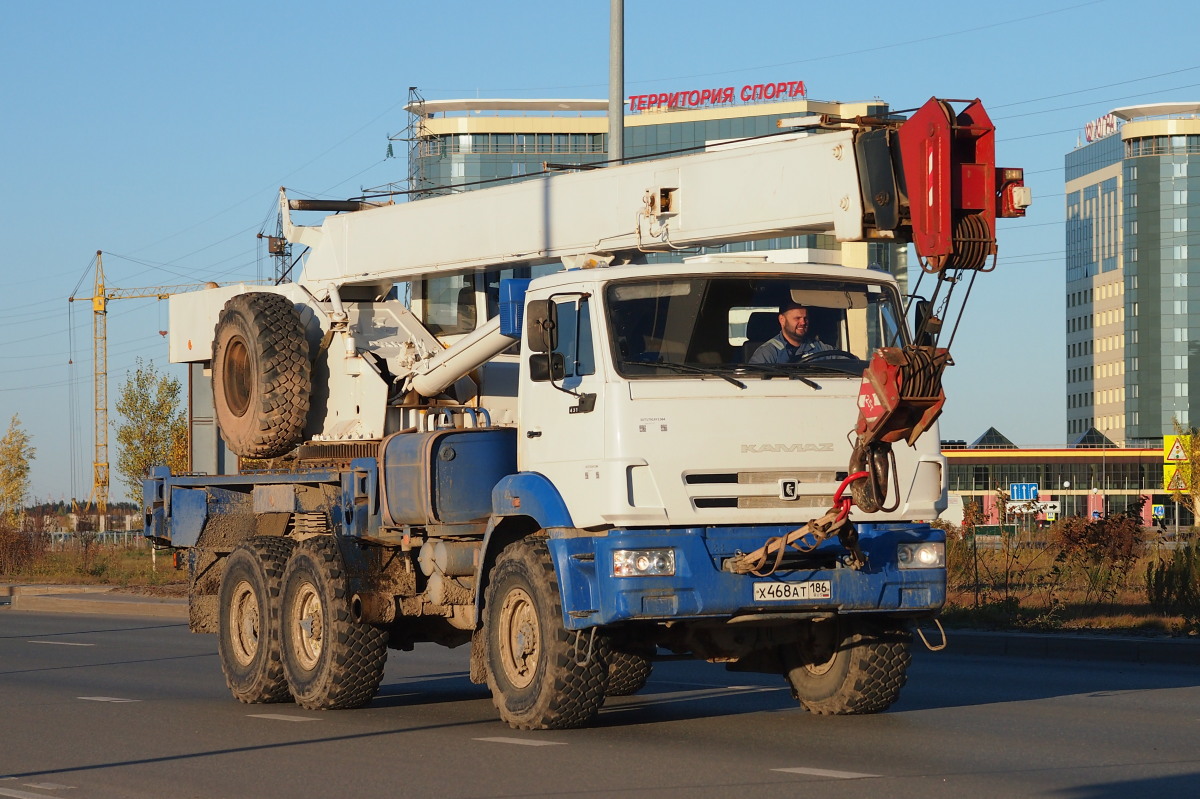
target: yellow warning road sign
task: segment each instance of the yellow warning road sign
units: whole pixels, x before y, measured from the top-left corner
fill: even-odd
[[[1186,465],[1176,465],[1170,464],[1164,466],[1163,477],[1163,482],[1164,490],[1171,491],[1188,491],[1190,483],[1190,466]]]
[[[1164,463],[1178,463],[1189,461],[1188,453],[1191,447],[1191,435],[1176,436],[1172,435],[1170,436],[1164,436]]]

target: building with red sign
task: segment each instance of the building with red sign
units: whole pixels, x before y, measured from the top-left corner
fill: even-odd
[[[446,194],[529,177],[547,170],[602,164],[608,160],[606,99],[485,99],[423,100],[415,91],[409,104],[410,124],[404,137],[409,143],[409,185],[416,198]],[[650,158],[683,153],[779,132],[778,121],[824,114],[840,117],[887,114],[888,106],[880,101],[845,103],[809,100],[804,82],[793,79],[734,86],[672,87],[667,91],[627,96],[623,144],[625,159]],[[906,282],[906,248],[884,243],[838,243],[832,235],[808,235],[724,246],[723,251],[803,250],[798,259],[863,267],[874,265],[885,268]]]

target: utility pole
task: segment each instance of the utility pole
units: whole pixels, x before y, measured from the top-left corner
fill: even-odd
[[[608,159],[612,165],[619,165],[623,160],[623,141],[624,89],[623,68],[624,60],[623,33],[624,29],[623,14],[623,0],[610,0],[610,38],[608,120]]]

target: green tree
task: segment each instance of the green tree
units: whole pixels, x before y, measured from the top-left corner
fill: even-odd
[[[15,526],[23,511],[29,488],[29,478],[31,462],[35,458],[36,450],[30,445],[31,437],[22,426],[18,415],[13,414],[7,431],[0,441],[0,520]]]
[[[154,466],[165,465],[170,467],[173,473],[181,473],[187,470],[187,422],[185,412],[181,407],[182,387],[178,379],[157,370],[153,363],[138,359],[135,370],[127,374],[119,394],[116,409],[121,418],[115,425],[118,453],[116,470],[129,498],[140,499],[142,492],[142,481]]]

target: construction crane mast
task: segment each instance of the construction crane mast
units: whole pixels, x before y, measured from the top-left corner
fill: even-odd
[[[220,286],[214,282],[119,289],[107,286],[103,266],[103,253],[98,249],[95,261],[93,295],[89,297],[69,297],[68,301],[90,301],[92,305],[93,355],[94,371],[93,375],[94,445],[92,498],[96,505],[99,531],[104,532],[107,526],[107,508],[110,484],[110,466],[108,450],[108,381],[107,358],[107,306],[110,301],[124,299],[149,298],[163,300],[174,294]]]

